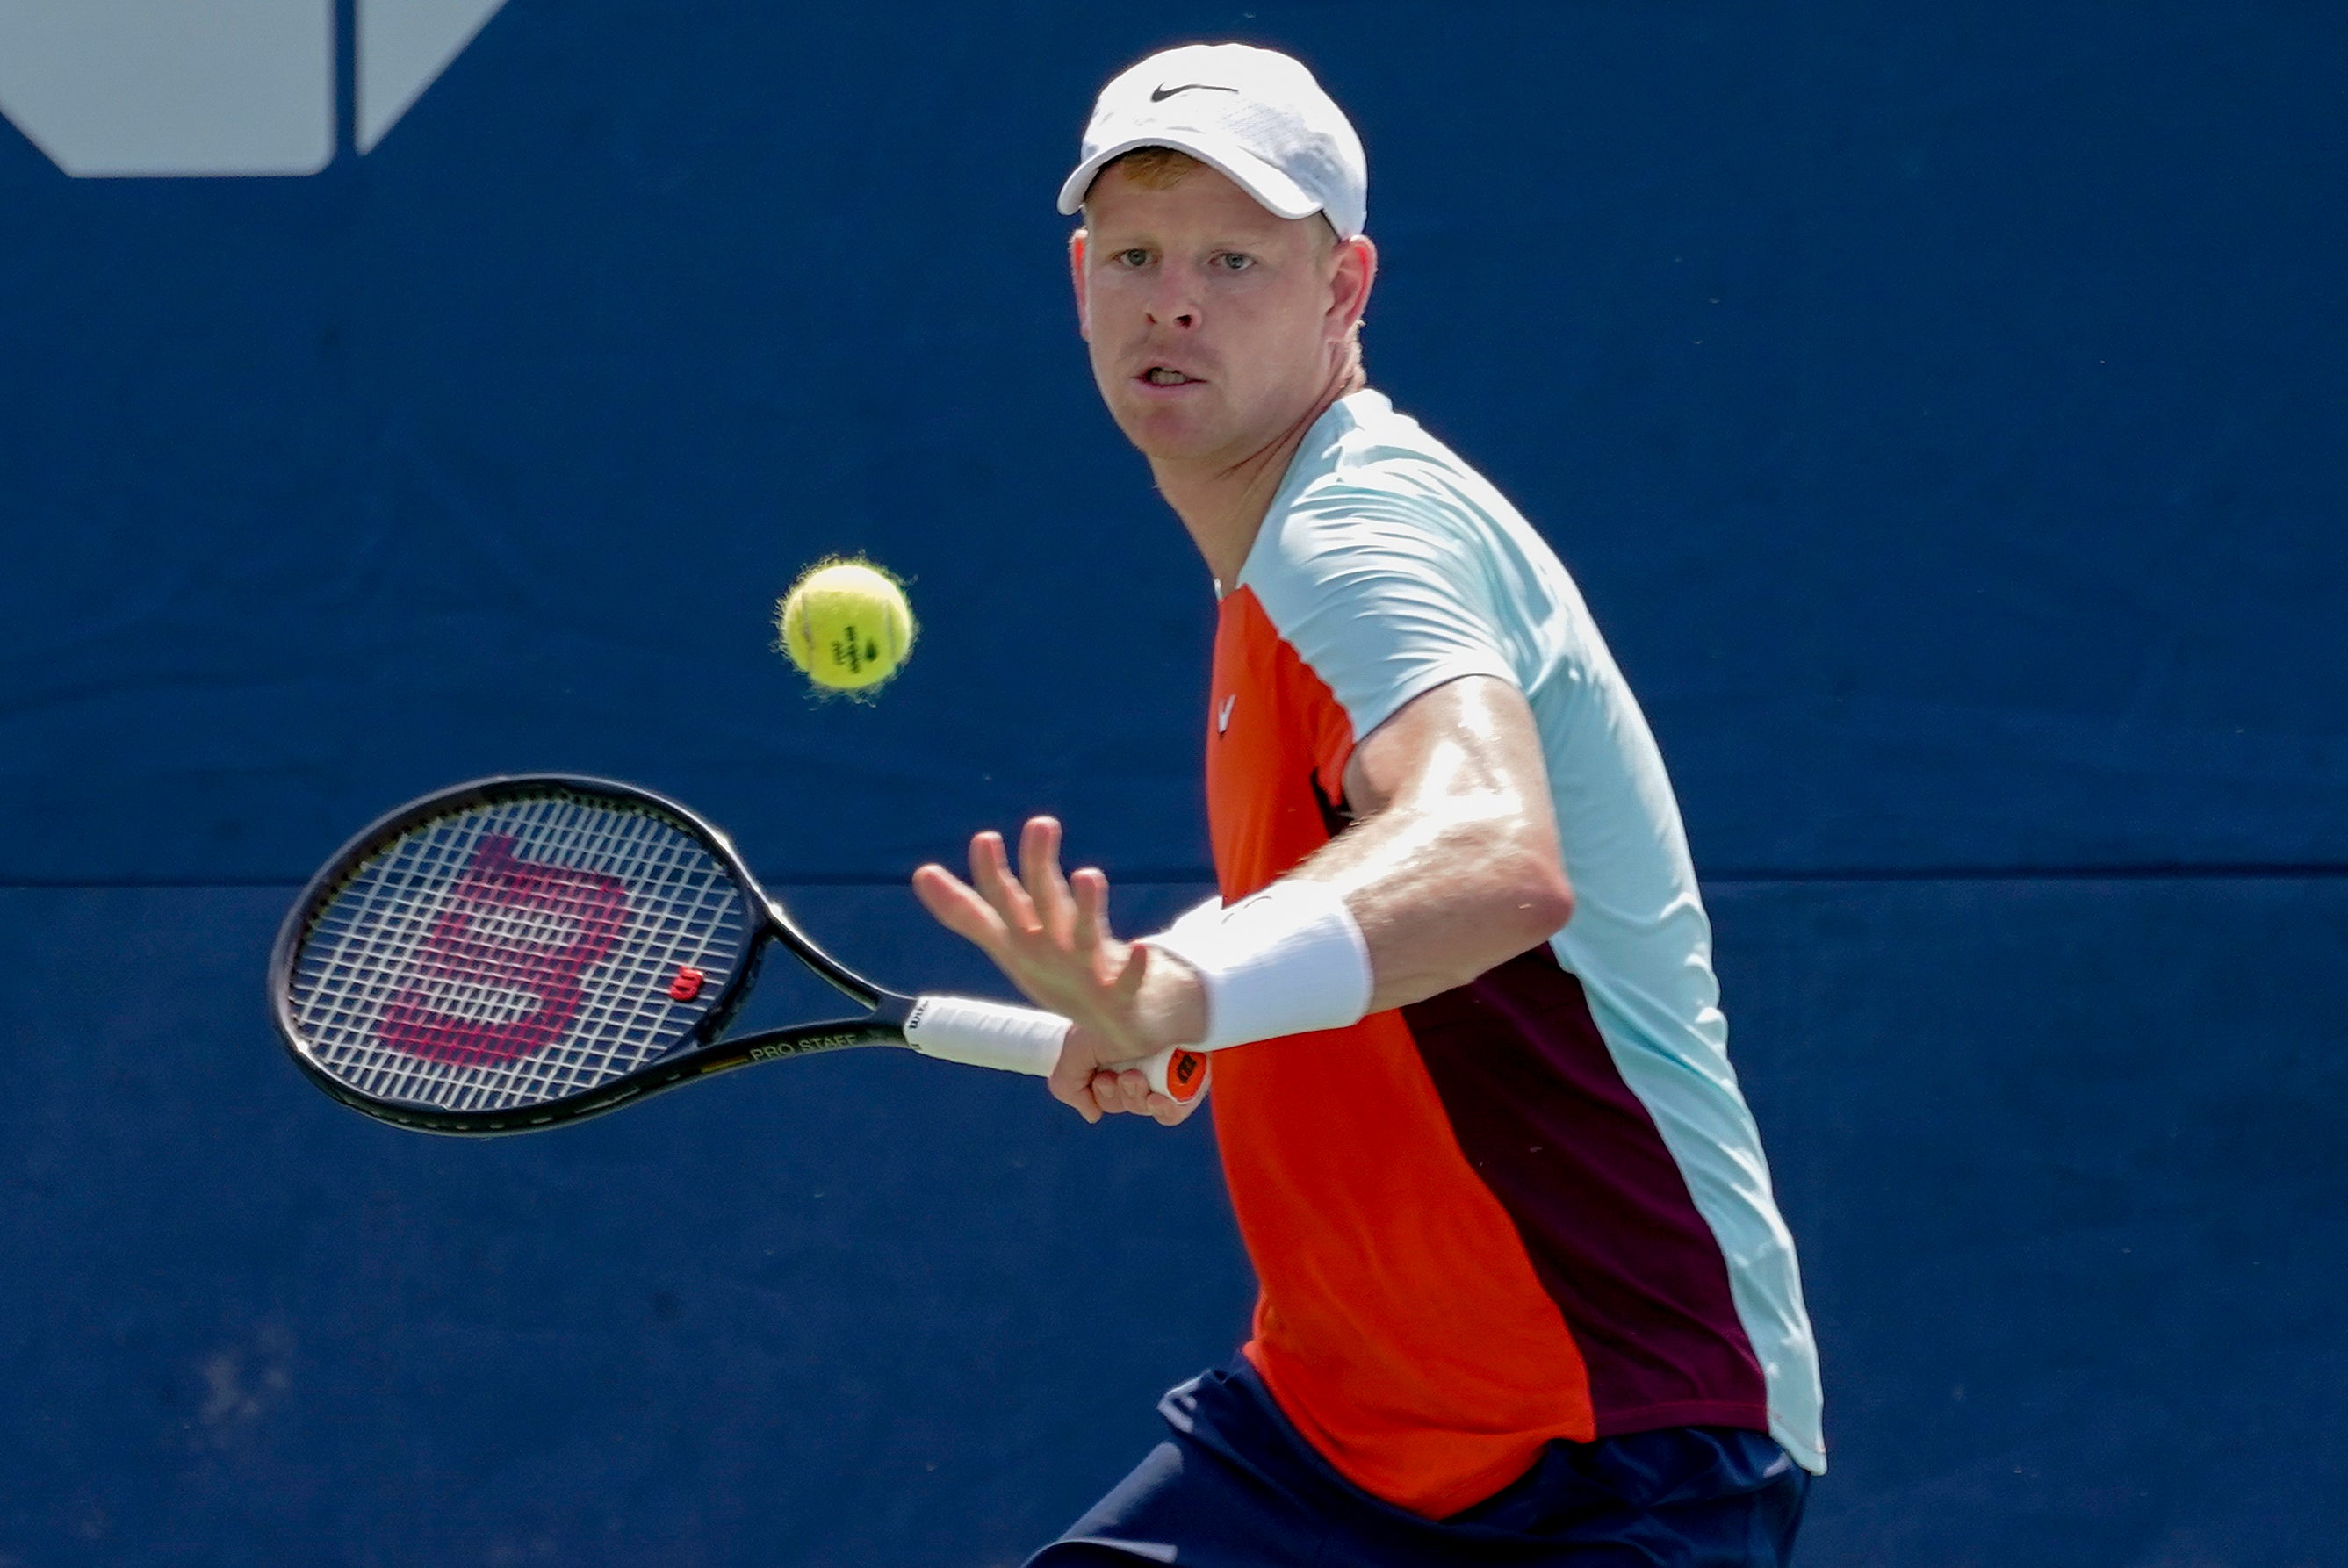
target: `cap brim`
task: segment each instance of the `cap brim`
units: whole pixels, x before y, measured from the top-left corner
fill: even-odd
[[[1276,216],[1292,220],[1310,217],[1324,208],[1283,172],[1231,142],[1197,133],[1169,129],[1132,138],[1098,151],[1080,163],[1062,186],[1057,209],[1064,215],[1077,214],[1099,170],[1113,159],[1142,148],[1165,147],[1189,153],[1225,175]]]

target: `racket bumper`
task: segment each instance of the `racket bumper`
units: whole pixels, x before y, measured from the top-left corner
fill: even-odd
[[[1186,1105],[1204,1092],[1210,1081],[1209,1058],[1205,1053],[1188,1048],[1173,1047],[1160,1052],[1141,1065],[1149,1077],[1151,1090]]]

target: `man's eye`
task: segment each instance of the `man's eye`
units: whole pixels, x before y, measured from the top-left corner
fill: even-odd
[[[1147,264],[1148,260],[1148,252],[1143,249],[1136,248],[1118,252],[1115,259],[1118,265],[1129,268],[1138,268]]]
[[[1225,270],[1236,272],[1246,270],[1254,264],[1254,258],[1241,253],[1224,252],[1217,257],[1217,264]]]

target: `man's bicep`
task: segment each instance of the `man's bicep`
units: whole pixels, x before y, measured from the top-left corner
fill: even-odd
[[[1515,808],[1551,817],[1546,766],[1535,718],[1524,695],[1510,680],[1473,672],[1441,683],[1412,698],[1355,745],[1344,769],[1346,804],[1357,816],[1373,816],[1402,800],[1431,804],[1447,798],[1485,810]]]

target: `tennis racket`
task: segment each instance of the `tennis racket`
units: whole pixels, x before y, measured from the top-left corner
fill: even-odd
[[[600,1114],[665,1089],[747,1063],[857,1047],[900,1045],[938,1059],[1041,1076],[1056,1065],[1068,1020],[1028,1009],[954,997],[899,995],[860,977],[822,950],[754,879],[724,834],[679,804],[624,784],[565,774],[490,778],[452,787],[401,806],[355,837],[304,889],[282,927],[269,966],[273,1015],[295,1063],[324,1092],[369,1116],[415,1130],[479,1136],[527,1131]],[[767,950],[779,946],[862,1009],[856,1015],[726,1037]],[[1186,1103],[1206,1085],[1205,1057],[1172,1049],[1141,1064],[1155,1089]]]

